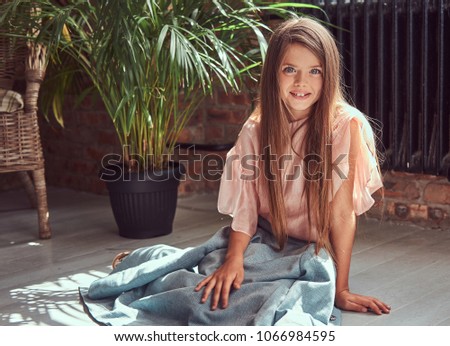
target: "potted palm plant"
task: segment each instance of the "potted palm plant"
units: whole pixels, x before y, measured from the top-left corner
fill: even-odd
[[[89,80],[89,87],[99,94],[116,130],[124,152],[110,155],[100,177],[107,182],[114,214],[122,237],[143,238],[170,233],[175,212],[178,182],[183,169],[170,159],[180,133],[203,98],[211,93],[214,87],[221,87],[231,92],[241,92],[245,78],[253,78],[264,56],[266,46],[265,33],[271,31],[260,17],[264,12],[286,17],[293,8],[318,7],[296,3],[283,3],[267,4],[262,1],[135,0],[131,1],[111,0],[78,0],[65,4],[49,0],[30,1],[14,0],[1,7],[0,26],[4,21],[39,29],[40,35],[30,38],[46,45],[54,74],[52,84],[57,89],[46,92],[51,98],[56,115],[60,114],[66,87],[70,86],[73,75],[80,72]],[[25,16],[31,5],[37,15]],[[165,220],[161,221],[166,212]]]

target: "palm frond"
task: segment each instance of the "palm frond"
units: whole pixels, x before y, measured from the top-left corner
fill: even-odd
[[[137,154],[141,168],[150,165],[162,166],[167,158],[165,154],[172,152],[179,135],[191,117],[200,101],[216,87],[237,92],[241,91],[247,79],[256,80],[267,48],[266,36],[271,32],[262,17],[267,13],[284,18],[294,15],[293,10],[320,8],[312,5],[289,2],[285,3],[272,3],[260,0],[223,0],[203,1],[181,0],[107,0],[103,1],[85,0],[73,0],[66,6],[61,6],[51,0],[13,0],[0,6],[0,26],[9,28],[8,35],[44,43],[48,50],[50,76],[44,90],[45,115],[53,112],[58,121],[62,123],[63,102],[66,94],[75,92],[83,97],[93,90],[100,96],[116,129],[119,140],[127,149],[127,158]],[[40,8],[36,16],[26,15],[33,6]],[[180,100],[184,97],[186,101],[181,108]]]

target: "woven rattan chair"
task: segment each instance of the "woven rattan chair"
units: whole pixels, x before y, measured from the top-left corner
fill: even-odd
[[[45,73],[45,47],[29,43],[23,40],[0,35],[0,89],[9,90],[15,90],[21,93],[24,101],[24,108],[13,112],[0,112],[0,173],[13,172],[18,172],[33,206],[37,207],[39,227],[39,238],[46,239],[51,237],[51,231],[49,225],[49,218],[44,167],[44,160],[40,138],[37,115],[37,102],[39,90]]]

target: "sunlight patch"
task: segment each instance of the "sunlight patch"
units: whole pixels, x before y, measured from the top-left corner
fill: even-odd
[[[87,316],[84,312],[82,306],[79,301],[79,295],[78,291],[79,287],[87,287],[94,281],[105,276],[109,273],[97,270],[89,270],[88,272],[82,273],[77,273],[59,278],[54,281],[47,281],[10,290],[10,297],[15,300],[21,302],[21,310],[19,314],[17,311],[3,311],[1,315],[1,319],[11,325],[92,325],[92,321]],[[35,243],[28,243],[31,244],[41,244]]]

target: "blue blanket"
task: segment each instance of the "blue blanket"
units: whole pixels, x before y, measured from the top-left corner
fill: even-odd
[[[340,311],[334,307],[335,285],[335,271],[333,262],[324,250],[315,256],[314,246],[290,238],[284,251],[279,251],[267,221],[260,220],[257,232],[246,249],[244,262],[245,278],[240,289],[231,291],[228,308],[210,311],[210,301],[200,304],[201,292],[194,292],[195,286],[223,263],[228,241],[230,227],[224,227],[202,245],[192,248],[180,249],[164,245],[158,245],[135,250],[106,277],[94,281],[88,289],[80,287],[80,297],[87,313],[99,324],[114,325],[214,325],[257,325],[261,326],[276,325],[315,325],[340,324]]]

